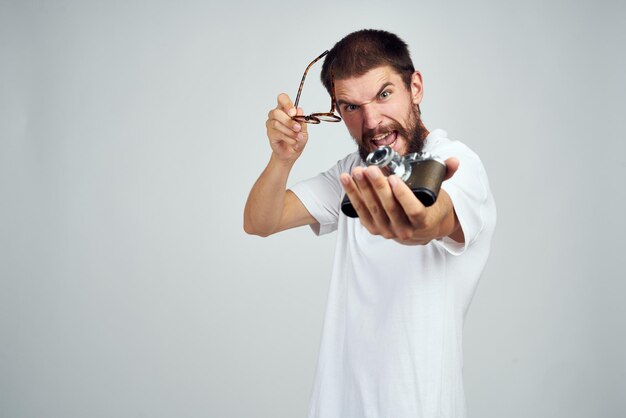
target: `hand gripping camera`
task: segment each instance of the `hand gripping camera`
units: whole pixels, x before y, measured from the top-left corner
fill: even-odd
[[[428,207],[435,203],[440,189],[441,184],[446,174],[446,166],[444,160],[438,157],[425,153],[412,153],[404,156],[401,156],[389,146],[382,146],[369,154],[366,159],[367,165],[375,165],[379,167],[383,173],[387,176],[394,174],[401,178],[409,187],[424,206]],[[341,204],[341,210],[346,216],[354,218],[359,217],[346,194]]]

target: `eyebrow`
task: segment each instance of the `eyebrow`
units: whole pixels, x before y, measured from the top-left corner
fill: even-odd
[[[386,88],[390,86],[395,86],[393,85],[395,84],[390,81],[388,81],[382,85],[374,97],[378,97]],[[344,100],[337,100],[336,103],[337,106],[350,105],[354,105],[354,103],[351,103]],[[375,99],[371,99],[373,100],[364,103],[362,104],[366,104],[369,103]]]

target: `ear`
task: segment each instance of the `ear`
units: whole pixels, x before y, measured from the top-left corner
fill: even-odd
[[[415,71],[411,77],[411,94],[413,103],[417,105],[421,103],[423,95],[423,90],[422,77],[420,71]]]

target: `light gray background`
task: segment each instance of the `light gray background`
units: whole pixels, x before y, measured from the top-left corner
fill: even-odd
[[[263,123],[279,92],[294,95],[305,64],[350,31],[371,26],[396,32],[408,42],[425,84],[424,117],[428,128],[442,127],[479,153],[489,173],[500,216],[493,251],[465,325],[465,381],[472,417],[622,417],[626,415],[625,277],[623,269],[626,155],[623,130],[626,63],[626,7],[617,2],[531,0],[500,2],[283,2],[65,1],[0,1],[0,417],[301,417],[305,415],[315,367],[335,237],[315,238],[306,227],[264,239],[242,233],[242,212],[247,193],[270,156]],[[321,172],[354,148],[343,125],[312,126],[309,146],[293,172],[293,181]],[[329,103],[314,67],[301,102],[306,111],[325,111]]]

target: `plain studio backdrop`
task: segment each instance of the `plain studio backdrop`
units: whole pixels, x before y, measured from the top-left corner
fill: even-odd
[[[347,2],[77,1],[5,1],[0,2],[0,410],[1,418],[164,417],[304,417],[312,386],[336,236],[316,237],[305,227],[264,239],[244,234],[241,215],[248,192],[270,156],[264,123],[280,92],[295,96],[302,73],[310,61],[349,32],[363,28],[387,29],[405,38],[424,81],[423,118],[428,129],[442,128],[477,151],[486,167],[499,210],[492,253],[466,320],[464,374],[471,417],[626,417],[626,318],[624,261],[626,152],[623,129],[626,63],[626,8],[622,2],[566,1],[389,2],[351,1]],[[308,147],[293,171],[290,183],[327,169],[355,147],[343,124],[312,125]],[[319,82],[319,65],[312,68],[300,102],[306,111],[328,111],[329,98]]]

